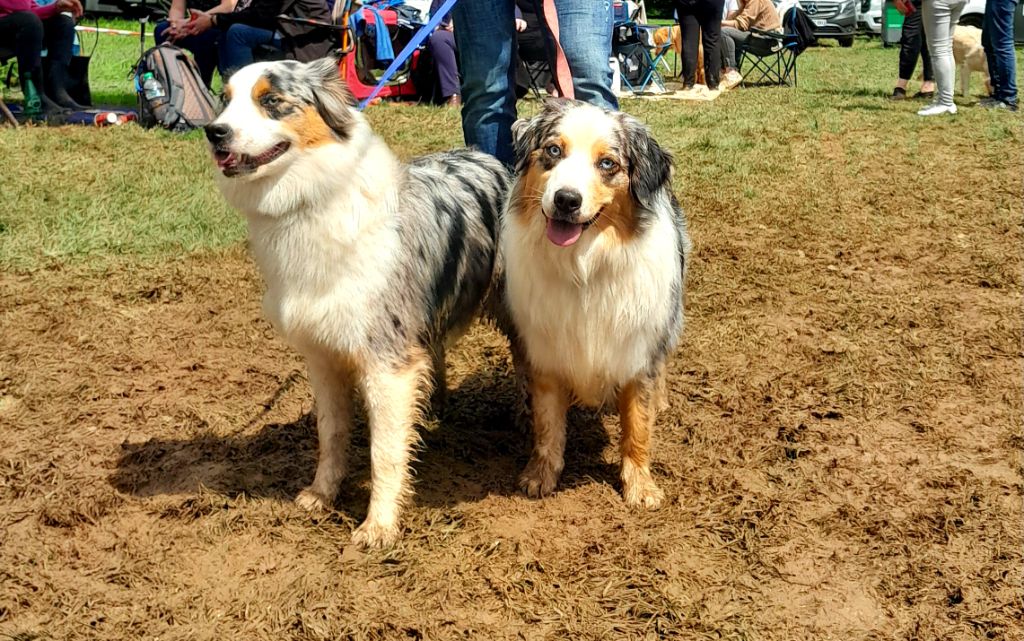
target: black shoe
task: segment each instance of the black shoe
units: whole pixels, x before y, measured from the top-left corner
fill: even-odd
[[[897,86],[889,97],[890,100],[897,101],[907,100],[907,94],[906,89]]]
[[[986,99],[979,102],[981,108],[993,110],[1006,110],[1016,112],[1018,109],[1017,105],[1005,102],[1004,101],[992,98],[993,99]]]
[[[914,95],[914,99],[918,99],[933,100],[935,96],[935,90],[931,91],[919,91]]]

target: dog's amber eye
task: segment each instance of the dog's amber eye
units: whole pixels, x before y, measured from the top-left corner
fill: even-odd
[[[599,168],[604,171],[611,171],[615,170],[618,166],[616,162],[609,158],[602,158],[598,163]]]
[[[269,110],[280,106],[282,101],[278,96],[272,94],[266,93],[260,96],[259,102],[262,107]]]
[[[546,147],[545,150],[546,153],[553,158],[557,158],[561,156],[562,152],[561,147],[557,145],[553,144]]]

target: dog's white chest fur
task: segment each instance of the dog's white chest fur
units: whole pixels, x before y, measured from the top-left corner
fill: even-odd
[[[513,317],[534,368],[561,378],[580,402],[591,405],[604,404],[617,389],[649,367],[673,308],[673,282],[679,279],[680,259],[675,230],[666,216],[659,217],[654,226],[638,238],[622,243],[587,231],[578,243],[568,248],[556,247],[545,238],[543,223],[538,215],[525,224],[512,214],[505,219],[504,249],[506,262],[517,266],[507,272],[507,294]]]
[[[330,347],[354,356],[366,348],[368,332],[366,310],[372,308],[380,292],[385,290],[398,242],[394,227],[378,222],[367,229],[353,229],[352,208],[368,207],[369,203],[337,202],[327,211],[293,214],[285,218],[250,217],[250,240],[253,255],[265,278],[267,287],[263,303],[265,315],[289,343],[301,350],[305,347]]]

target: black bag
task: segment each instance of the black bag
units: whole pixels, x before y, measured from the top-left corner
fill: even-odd
[[[798,55],[810,46],[815,46],[818,40],[814,34],[815,26],[801,8],[794,6],[786,12],[784,22],[787,40],[794,43],[795,54]]]
[[[210,124],[216,117],[219,103],[203,82],[196,64],[184,51],[172,45],[166,43],[147,50],[136,66],[135,82],[139,103],[139,123],[146,128],[158,126],[177,132],[184,132]]]

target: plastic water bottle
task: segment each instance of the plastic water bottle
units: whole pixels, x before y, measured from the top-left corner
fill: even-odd
[[[166,93],[161,83],[155,79],[153,72],[146,72],[143,76],[143,92],[146,99],[152,101],[164,97]]]

